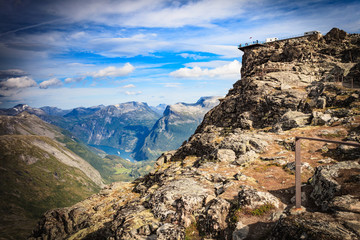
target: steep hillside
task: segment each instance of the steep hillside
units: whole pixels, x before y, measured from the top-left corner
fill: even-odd
[[[45,214],[34,231],[31,239],[51,239],[64,238],[89,239],[309,239],[359,239],[359,190],[360,153],[358,149],[319,142],[302,141],[303,166],[303,210],[292,209],[294,202],[294,136],[303,136],[360,142],[360,91],[350,86],[359,87],[360,34],[348,34],[338,29],[334,29],[324,36],[316,35],[273,42],[260,46],[244,48],[242,79],[237,82],[220,104],[208,113],[194,135],[174,153],[163,154],[158,160],[156,170],[124,187],[112,185],[102,194],[103,198],[95,196],[70,208],[51,211]]]
[[[194,104],[178,103],[174,105],[169,105],[164,112],[163,116],[157,121],[147,137],[145,139],[144,143],[139,152],[134,157],[138,159],[157,159],[163,152],[176,149],[193,134],[195,130],[201,122],[206,112],[207,112],[219,103],[218,98],[220,97],[203,97]]]
[[[44,122],[35,116],[24,112],[16,116],[0,116],[0,197],[1,211],[0,227],[1,225],[0,237],[7,239],[20,239],[28,236],[35,225],[37,219],[47,210],[54,208],[69,206],[99,191],[103,185],[103,181],[98,171],[94,169],[91,165],[58,142],[55,138],[62,137],[62,134],[53,126]]]

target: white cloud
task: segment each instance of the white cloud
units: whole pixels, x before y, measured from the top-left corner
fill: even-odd
[[[78,32],[77,32],[70,35],[70,38],[74,39],[78,39],[83,38],[86,36],[86,33],[82,31]]]
[[[169,88],[179,88],[181,84],[182,83],[164,83],[164,85],[163,83],[164,87]]]
[[[123,88],[135,88],[136,86],[132,84],[129,84],[122,87]]]
[[[67,66],[76,67],[90,67],[95,66],[95,64],[91,64],[77,63],[70,63],[66,65],[69,65]]]
[[[215,61],[201,62],[196,62],[184,63],[185,67],[190,67],[192,68],[196,66],[198,67],[205,68],[215,68],[223,66],[229,64],[229,61],[217,60],[213,60]]]
[[[85,77],[74,77],[72,78],[66,78],[65,81],[64,79],[65,83],[70,83],[79,82],[85,79]]]
[[[92,39],[89,43],[89,48],[94,49],[100,54],[107,57],[131,57],[141,55],[147,56],[157,51],[166,49],[170,49],[174,46],[170,42],[155,38],[157,36],[153,34],[139,34],[134,36],[124,37],[108,37],[98,38]]]
[[[188,58],[196,60],[208,58],[205,56],[203,56],[196,54],[182,53],[180,54],[179,55],[184,58]]]
[[[249,1],[243,0],[238,1],[230,0],[221,0],[181,1],[153,0],[150,5],[148,0],[127,0],[121,1],[105,0],[101,1],[93,0],[87,0],[85,1],[61,1],[53,5],[54,12],[73,21],[92,21],[100,23],[104,23],[110,25],[116,25],[136,27],[182,27],[187,25],[196,26],[212,26],[213,21],[239,16],[243,11],[244,6]]]
[[[20,77],[10,78],[4,81],[0,82],[1,87],[4,89],[24,88],[32,87],[37,85],[35,81],[31,78],[27,76],[22,76],[24,77]]]
[[[125,94],[128,95],[137,95],[142,94],[142,91],[126,91]]]
[[[199,78],[203,77],[218,78],[232,78],[238,76],[239,76],[240,72],[241,64],[239,61],[235,60],[226,64],[213,69],[203,68],[203,69],[198,66],[195,66],[191,68],[186,67],[182,68],[170,73],[170,76],[178,78]]]
[[[125,76],[129,74],[134,71],[135,67],[129,63],[127,63],[122,67],[117,68],[114,66],[110,66],[106,68],[100,70],[96,72],[90,73],[89,75],[95,78],[108,77],[118,77]]]
[[[59,79],[55,78],[51,78],[51,79],[44,81],[39,84],[39,87],[42,89],[46,89],[50,87],[57,87],[62,85],[62,83]]]

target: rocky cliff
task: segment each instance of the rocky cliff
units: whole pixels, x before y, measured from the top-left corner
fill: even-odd
[[[293,211],[294,201],[294,136],[303,136],[360,142],[360,124],[359,76],[360,53],[360,35],[347,33],[338,29],[333,29],[324,36],[316,35],[273,42],[261,46],[244,49],[242,79],[236,82],[225,98],[207,114],[193,136],[176,151],[162,155],[157,161],[156,170],[126,186],[110,185],[99,194],[69,208],[52,210],[45,214],[29,239],[252,239],[359,239],[360,216],[358,191],[359,187],[360,157],[358,149],[319,142],[302,141],[303,211]]]

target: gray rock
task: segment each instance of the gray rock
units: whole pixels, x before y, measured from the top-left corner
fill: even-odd
[[[254,209],[261,206],[261,205],[268,204],[272,204],[276,207],[274,208],[279,208],[280,204],[280,203],[279,199],[274,196],[270,193],[266,192],[262,192],[254,189],[253,187],[247,186],[242,186],[241,189],[238,194],[238,205],[241,207],[248,207],[252,209]]]
[[[343,195],[341,196],[337,196],[332,199],[329,203],[329,207],[336,210],[341,211],[351,212],[358,213],[360,214],[360,201],[355,197],[351,195]]]
[[[158,228],[156,232],[157,240],[175,240],[184,239],[185,237],[185,232],[183,227],[177,225],[166,223],[159,228]]]
[[[233,162],[236,158],[235,152],[233,150],[229,149],[218,149],[217,151],[216,158],[221,162]]]
[[[311,114],[305,114],[301,112],[295,111],[287,111],[281,118],[279,124],[282,130],[289,130],[293,128],[302,127],[308,124],[309,124],[311,118]]]
[[[235,229],[232,234],[232,239],[235,240],[245,240],[248,235],[249,231],[249,227],[246,225],[245,225],[240,221],[238,222],[237,223]]]
[[[335,194],[341,190],[341,186],[335,179],[338,175],[340,170],[346,169],[350,169],[355,168],[360,169],[360,164],[356,161],[346,161],[344,162],[340,162],[336,164],[332,165],[323,166],[317,167],[313,176],[310,182],[313,187],[313,190],[310,196],[314,199],[317,206],[321,206],[322,210],[327,210],[331,201],[335,196]]]
[[[301,171],[305,170],[306,169],[310,171],[314,171],[314,170],[310,165],[310,164],[306,162],[302,162],[301,165]],[[295,172],[296,167],[295,162],[296,161],[287,163],[285,167],[289,170],[293,172]]]
[[[229,202],[221,198],[215,198],[208,203],[203,213],[199,217],[198,225],[200,229],[200,231],[210,237],[215,238],[221,239],[223,237],[224,231],[228,226],[227,220],[227,215],[229,214],[230,206]]]
[[[184,223],[188,221],[191,215],[196,211],[201,208],[203,204],[209,195],[213,195],[215,197],[213,192],[204,188],[200,183],[191,178],[180,179],[171,181],[161,187],[155,191],[152,195],[149,200],[149,204],[156,218],[160,218],[164,221],[167,220],[171,222],[180,222]]]
[[[276,226],[272,231],[271,235],[267,238],[268,240],[289,239],[298,239],[315,240],[319,239],[344,240],[353,240],[358,239],[358,236],[351,230],[344,226],[347,222],[340,219],[337,219],[330,215],[331,214],[316,212],[305,212],[298,215],[290,215],[284,218],[282,218],[277,222]]]
[[[176,152],[176,150],[172,150],[174,151],[169,151],[165,152],[158,158],[156,162],[156,166],[160,166],[164,164],[165,163],[169,162],[173,156]]]
[[[313,114],[313,118],[311,124],[314,125],[325,125],[330,123],[332,119],[331,115],[329,114],[324,114],[321,112],[317,112],[315,111],[311,114]]]
[[[247,152],[246,153],[239,156],[234,163],[234,164],[239,165],[243,165],[247,163],[251,162],[259,158],[259,155],[252,150]]]

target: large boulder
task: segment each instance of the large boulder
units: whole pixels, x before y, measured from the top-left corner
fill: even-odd
[[[215,198],[208,203],[204,211],[199,218],[198,225],[202,233],[210,237],[215,238],[213,237],[220,239],[224,237],[224,230],[228,228],[227,217],[231,206],[229,202],[221,198]]]
[[[241,207],[246,207],[252,209],[258,208],[259,207],[265,204],[272,204],[275,208],[279,208],[280,207],[280,203],[279,199],[275,197],[275,196],[268,192],[265,192],[259,191],[249,186],[242,186],[241,189],[238,194],[238,206]]]
[[[288,111],[282,116],[279,122],[276,127],[279,128],[279,127],[283,130],[289,130],[293,128],[302,127],[309,124],[311,119],[311,114],[306,114],[301,112],[295,111]]]
[[[339,220],[338,218],[334,217],[329,214],[317,212],[306,212],[299,215],[291,215],[287,217],[280,219],[276,226],[273,230],[270,237],[268,237],[268,240],[302,239],[309,240],[354,240],[359,239],[358,237],[349,226],[351,224],[356,223],[356,218],[352,220],[348,219]]]
[[[342,186],[340,182],[341,178],[341,170],[351,171],[349,170],[354,169],[360,170],[360,164],[356,161],[346,161],[344,162],[340,162],[336,164],[332,165],[323,166],[317,167],[313,176],[310,181],[311,185],[313,186],[313,190],[311,196],[314,200],[316,205],[321,207],[323,210],[327,210],[329,208],[329,204],[335,196],[345,190],[345,186]],[[357,182],[358,188],[360,186],[359,182]],[[341,180],[344,181],[344,179]]]

